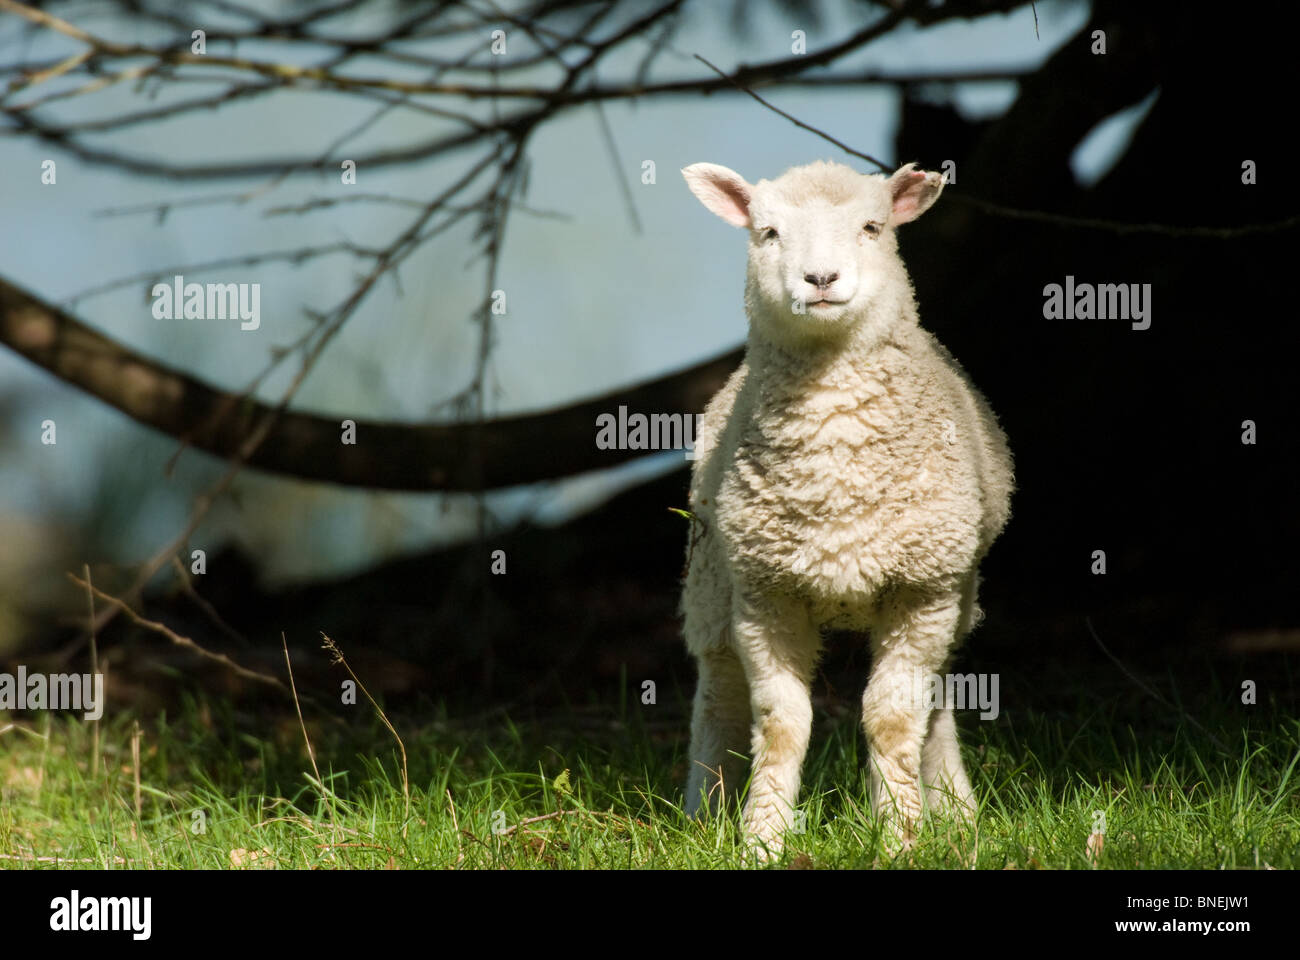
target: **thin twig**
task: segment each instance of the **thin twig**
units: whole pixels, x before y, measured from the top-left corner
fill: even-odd
[[[798,119],[775,106],[733,77],[728,75],[702,56],[695,53],[695,57],[715,72],[735,85],[738,89],[747,94],[764,106],[786,119],[795,125],[825,139],[851,155],[861,158],[873,164],[882,171],[891,171],[895,168],[870,155],[851,147],[829,134]]]
[[[627,823],[628,819],[621,815],[605,811],[594,811],[579,809],[564,809],[545,814],[523,819],[518,823],[503,830],[497,835],[502,837],[509,836],[519,830],[540,822],[555,820],[568,815],[577,815],[594,819],[604,818],[619,823]]]
[[[0,727],[0,736],[12,730],[22,733],[39,740],[46,740],[49,734],[43,734],[12,722]]]
[[[99,674],[95,620],[94,593],[91,587],[91,575],[88,563],[83,563],[83,570],[86,583],[89,614],[89,639],[92,674],[92,679]],[[93,779],[99,775],[100,740],[100,727],[99,716],[91,721],[92,741],[90,775]],[[102,715],[103,704],[98,704],[99,711]],[[107,688],[105,683],[105,696]]]
[[[1153,223],[1133,223],[1012,208],[977,197],[955,192],[952,199],[987,213],[1007,218],[1045,223],[1063,227],[1102,230],[1122,235],[1133,234],[1153,234],[1181,238],[1231,239],[1254,234],[1277,232],[1300,226],[1300,215],[1269,222],[1228,227],[1187,226]],[[804,122],[771,104],[737,79],[726,74],[697,53],[696,58],[764,106],[801,128],[833,144],[849,154],[874,164],[882,171],[892,171],[894,167],[848,145],[825,131]]]
[[[245,636],[228,624],[212,604],[198,593],[193,584],[192,576],[178,557],[173,555],[172,560],[183,592],[207,615],[214,625],[229,637],[247,646],[250,642]]]
[[[383,710],[353,670],[335,641],[322,632],[323,646],[332,656],[332,663],[342,665],[369,701],[379,717],[397,742],[401,756],[401,771],[403,792],[405,804],[402,837],[406,837],[409,823],[411,802],[409,786],[407,755],[403,741]]]
[[[1186,712],[1169,701],[1153,688],[1130,671],[1102,642],[1089,617],[1085,617],[1085,622],[1092,637],[1100,649],[1118,668],[1126,677],[1156,701],[1171,711],[1177,713],[1203,733],[1221,750],[1228,751],[1226,744]]]
[[[446,793],[453,822],[453,827],[457,842],[458,852],[456,861],[454,867],[459,867],[464,859],[464,853],[463,844],[460,837],[461,831],[460,829],[453,799],[449,788],[447,788]]]
[[[68,572],[67,577],[74,583],[91,590],[94,594],[123,612],[136,624],[164,636],[176,645],[186,648],[206,659],[218,663],[244,678],[274,687],[287,695],[292,695],[290,690],[279,678],[239,665],[224,654],[217,654],[203,648],[190,638],[179,634],[164,624],[141,616],[124,601],[107,593]]]
[[[968,194],[954,193],[953,199],[987,213],[1006,218],[1044,223],[1062,227],[1097,230],[1123,235],[1149,234],[1181,238],[1234,239],[1245,236],[1283,231],[1300,226],[1300,215],[1263,223],[1224,227],[1218,227],[1113,221],[1097,218],[1078,217],[1033,210],[1011,208]]]
[[[95,858],[68,858],[56,856],[40,856],[21,854],[0,854],[0,860],[37,863],[70,864],[102,864],[104,860]],[[114,856],[108,860],[116,865],[126,865],[132,861],[122,857]]]
[[[315,776],[317,785],[322,788],[322,800],[326,805],[330,815],[332,831],[336,832],[337,822],[335,814],[332,792],[326,789],[317,764],[313,747],[312,747],[298,697],[285,634],[282,630],[281,636],[284,655],[289,678],[290,689],[309,757]]]
[[[614,171],[616,183],[620,189],[634,232],[642,235],[643,230],[633,195],[628,183],[628,171],[624,170],[623,163],[619,153],[617,143],[603,104],[598,101],[594,105],[604,141],[606,145]]]
[[[333,313],[331,321],[320,329],[313,344],[303,346],[304,353],[299,369],[275,405],[248,435],[229,460],[229,468],[195,502],[185,528],[141,567],[128,593],[132,598],[140,595],[144,587],[172,556],[186,544],[217,500],[228,491],[250,457],[263,443],[300,389],[322,354],[384,274],[395,269],[420,246],[425,226],[442,209],[442,205],[468,186],[503,153],[505,146],[499,145],[463,175],[431,200],[426,207],[382,254],[376,265]],[[115,606],[101,615],[98,626],[101,630],[120,607]]]
[[[468,837],[475,842],[483,846],[491,852],[495,853],[493,847],[485,841],[480,838],[467,829],[462,828],[460,832],[463,835]]]
[[[142,733],[138,719],[133,721],[131,741],[131,746],[133,781],[133,795],[135,815],[137,822],[142,817],[142,800],[140,762],[140,745]]]

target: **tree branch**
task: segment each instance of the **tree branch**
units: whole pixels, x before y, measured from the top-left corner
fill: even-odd
[[[427,424],[357,420],[356,445],[342,445],[340,419],[285,410],[245,463],[253,468],[299,479],[378,489],[417,491],[474,491],[478,488],[476,444],[481,440],[481,479],[484,490],[556,479],[610,467],[646,454],[639,450],[599,450],[595,443],[597,417],[626,405],[630,412],[696,414],[741,360],[738,350],[665,377],[564,407],[526,415],[462,424]],[[221,458],[235,457],[255,427],[274,413],[274,406],[241,398],[139,354],[0,278],[0,341],[32,362],[144,424]]]

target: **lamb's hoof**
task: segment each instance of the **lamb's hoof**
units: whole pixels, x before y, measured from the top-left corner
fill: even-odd
[[[692,792],[689,788],[684,797],[683,811],[688,818],[696,821],[703,820],[714,812],[713,803],[701,788]]]
[[[760,866],[769,864],[778,860],[781,856],[784,848],[783,839],[780,835],[761,837],[755,834],[747,833],[746,838],[746,848],[748,857]]]
[[[935,816],[967,828],[974,828],[976,821],[976,813],[973,799],[967,800],[954,795],[948,792],[928,792],[926,802],[928,811]]]
[[[886,824],[880,835],[880,843],[883,851],[892,857],[900,856],[912,850],[916,843],[916,829],[894,824]]]
[[[760,864],[766,864],[774,861],[780,857],[784,848],[784,835],[787,825],[784,819],[776,809],[768,807],[759,813],[747,808],[744,818],[744,829],[746,845],[750,856]]]
[[[716,779],[710,780],[699,777],[688,782],[683,809],[687,817],[692,820],[701,821],[717,814],[724,806],[723,788],[721,782]]]
[[[910,805],[903,811],[892,805],[882,808],[879,814],[881,827],[880,838],[882,847],[892,855],[896,856],[914,848],[921,817],[918,803],[914,808]]]

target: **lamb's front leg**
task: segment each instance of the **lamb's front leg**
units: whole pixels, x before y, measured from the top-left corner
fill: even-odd
[[[931,705],[925,695],[924,679],[943,668],[953,644],[961,610],[960,594],[922,594],[903,590],[887,604],[872,636],[873,668],[863,700],[863,724],[868,744],[871,773],[871,803],[873,812],[884,820],[888,839],[894,843],[909,846],[922,813],[921,758]]]
[[[690,765],[686,793],[686,813],[693,818],[705,810],[717,810],[724,801],[723,790],[733,799],[740,796],[751,724],[748,685],[732,639],[732,580],[718,535],[707,527],[688,555],[690,562],[683,593],[684,635],[688,649],[695,656],[699,673],[691,724]]]
[[[743,827],[762,857],[781,851],[784,831],[794,822],[793,812],[799,790],[802,763],[808,746],[812,720],[810,682],[820,640],[805,605],[789,598],[775,597],[754,598],[737,592],[734,605],[733,636],[750,687],[753,765]]]
[[[974,794],[962,760],[956,728],[953,704],[949,703],[942,708],[933,710],[929,719],[929,728],[922,751],[921,771],[926,809],[947,816],[956,817],[968,823],[974,823],[976,807]],[[962,584],[960,613],[956,633],[956,643],[960,644],[983,616],[977,600],[978,574],[973,570]]]

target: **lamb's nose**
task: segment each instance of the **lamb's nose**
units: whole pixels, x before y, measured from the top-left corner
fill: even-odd
[[[804,281],[819,288],[826,288],[839,278],[838,272],[827,274],[815,274],[809,273],[804,275]]]

